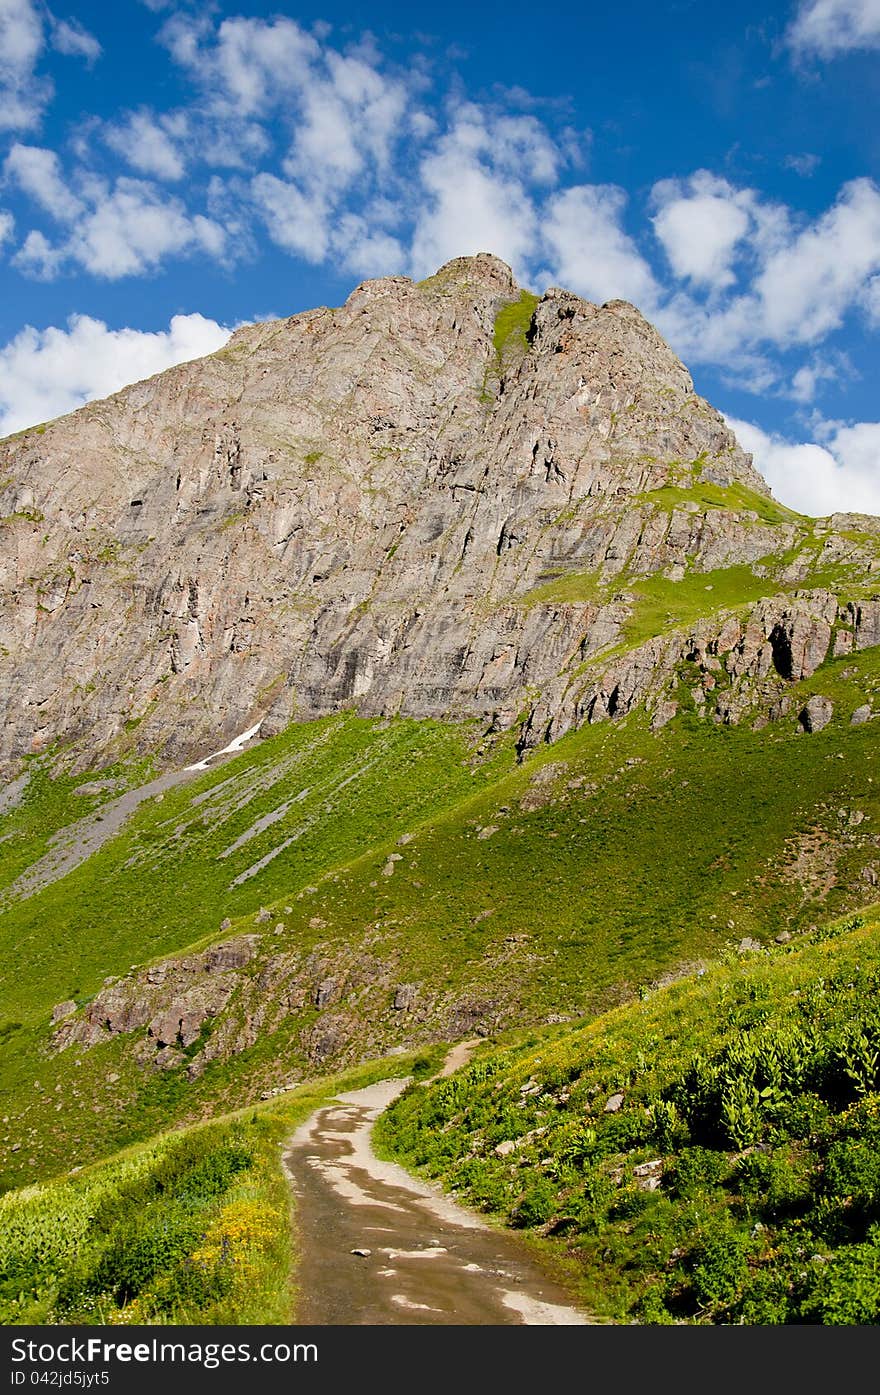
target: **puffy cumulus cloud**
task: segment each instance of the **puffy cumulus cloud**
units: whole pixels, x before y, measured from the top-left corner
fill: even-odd
[[[0,248],[13,237],[15,225],[13,215],[9,212],[5,210],[0,210]]]
[[[868,316],[870,322],[876,327],[880,327],[880,275],[871,278],[865,286],[862,298],[862,304]]]
[[[398,209],[405,192],[403,169],[417,114],[412,101],[413,77],[381,71],[381,55],[368,43],[343,53],[326,42],[329,29],[321,27],[309,34],[292,19],[228,19],[215,26],[208,18],[176,14],[165,25],[161,36],[176,62],[193,75],[203,94],[186,115],[202,157],[212,164],[258,168],[248,183],[251,206],[274,242],[290,253],[316,264],[331,256],[347,267],[378,271],[384,255],[400,261],[399,242],[371,213],[392,193]],[[280,117],[291,134],[280,168],[261,167],[270,146],[264,124],[271,117]],[[416,138],[423,142],[433,129],[430,121]]]
[[[859,307],[871,316],[874,303],[873,278],[880,269],[880,190],[867,178],[845,184],[833,206],[811,223],[798,227],[788,209],[762,202],[753,191],[748,191],[749,229],[744,238],[746,262],[735,284],[724,287],[725,293],[673,290],[656,309],[656,321],[680,353],[694,362],[712,362],[753,378],[752,391],[780,385],[781,372],[772,369],[765,355],[775,349],[793,349],[818,344],[840,327],[848,314]]]
[[[240,117],[266,115],[276,106],[293,100],[301,84],[308,81],[310,65],[320,57],[320,44],[292,19],[281,17],[266,21],[254,18],[235,17],[223,20],[216,30],[205,16],[194,17],[180,13],[172,16],[163,28],[161,38],[175,61],[194,75],[209,95],[212,105],[232,110]]]
[[[836,512],[855,512],[880,514],[880,423],[832,424],[822,434],[826,436],[825,443],[796,443],[766,432],[754,424],[728,418],[728,422],[744,449],[751,452],[756,466],[781,502],[803,513],[821,517]]]
[[[438,149],[423,160],[420,169],[420,201],[412,238],[410,260],[413,275],[420,277],[430,274],[453,257],[492,250],[521,273],[534,244],[537,214],[527,192],[519,180],[496,172],[474,155],[467,156],[457,149],[455,139],[444,138]]]
[[[836,355],[833,360],[817,355],[808,363],[803,365],[795,372],[787,395],[799,403],[806,404],[813,402],[823,382],[835,382],[846,372],[852,373],[852,368],[845,355]]]
[[[315,265],[332,256],[335,262],[356,274],[374,276],[394,274],[405,266],[406,255],[399,240],[381,225],[383,214],[334,213],[331,202],[321,190],[304,191],[292,182],[264,173],[256,176],[251,183],[252,198],[273,241],[285,250],[300,256]]]
[[[56,206],[51,210],[65,226],[62,237],[53,243],[39,230],[31,230],[14,259],[19,268],[42,279],[50,279],[68,264],[78,265],[98,277],[111,280],[130,275],[140,275],[155,269],[167,256],[186,255],[200,251],[219,261],[226,255],[227,239],[224,227],[205,215],[189,213],[182,201],[167,196],[146,181],[120,177],[112,188],[97,180],[86,181],[80,199],[71,194],[68,202],[61,201],[54,183],[48,183],[48,196]]]
[[[83,58],[91,64],[101,53],[100,43],[77,20],[58,20],[37,0],[0,0],[0,130],[17,131],[33,129],[39,124],[43,111],[53,95],[53,85],[49,79],[38,74],[37,67],[47,45],[47,34],[52,47],[59,53]]]
[[[737,191],[726,181],[703,169],[686,180],[663,180],[654,186],[652,194],[657,211],[653,220],[654,229],[675,275],[711,290],[721,290],[732,284],[736,279],[731,267],[735,252],[751,228],[754,197],[750,190]]]
[[[429,274],[454,256],[490,250],[507,261],[522,281],[530,280],[540,243],[540,225],[535,201],[541,186],[553,183],[563,155],[540,122],[530,116],[517,116],[463,102],[450,108],[449,126],[428,143],[420,158],[414,184],[415,213],[411,243],[411,264],[414,276]]]
[[[859,300],[870,277],[880,270],[880,189],[870,180],[862,177],[844,186],[835,205],[811,225],[769,255],[752,288],[760,313],[760,331],[763,337],[779,345],[815,342],[839,326],[846,312]]]
[[[130,113],[122,123],[108,125],[103,133],[107,144],[125,159],[127,163],[142,173],[173,181],[180,180],[187,169],[182,147],[187,135],[187,119],[183,113],[165,115],[158,117],[146,110]]]
[[[324,260],[329,250],[329,202],[320,194],[308,194],[294,184],[264,171],[251,180],[251,195],[273,241],[285,250],[300,256],[314,265]]]
[[[399,239],[380,227],[375,226],[370,218],[353,214],[343,216],[336,225],[333,235],[334,248],[342,264],[354,274],[371,277],[403,273],[407,263],[407,254]]]
[[[152,333],[127,328],[112,330],[102,321],[83,315],[70,317],[65,328],[52,327],[40,330],[27,326],[0,350],[0,435],[6,435],[73,410],[88,401],[108,395],[127,384],[152,375],[176,364],[216,351],[226,343],[232,331],[197,313],[173,317],[167,330]]]
[[[831,58],[851,50],[880,48],[880,0],[803,0],[787,34],[788,43],[799,54]]]
[[[4,164],[3,171],[5,179],[15,184],[55,219],[65,221],[75,218],[81,213],[83,206],[80,200],[68,186],[63,176],[60,161],[56,153],[49,149],[16,143],[12,148]]]
[[[299,95],[300,110],[292,146],[284,165],[285,173],[338,189],[345,187],[367,168],[377,175],[388,168],[391,152],[398,139],[410,96],[403,81],[387,77],[362,58],[324,50],[324,72],[312,72]]]
[[[544,247],[549,257],[554,278],[562,285],[598,302],[619,298],[631,301],[647,312],[658,304],[660,290],[648,263],[621,224],[627,196],[616,186],[580,185],[553,196],[541,213],[541,228]]]
[[[45,43],[41,14],[33,0],[0,0],[0,130],[28,129],[37,125],[42,111],[52,94],[50,82],[37,78],[35,69]]]

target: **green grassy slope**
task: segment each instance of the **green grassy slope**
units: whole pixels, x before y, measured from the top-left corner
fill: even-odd
[[[87,1000],[108,976],[216,934],[221,921],[298,891],[314,879],[457,802],[492,774],[492,765],[470,768],[468,727],[402,720],[383,723],[343,716],[300,725],[144,805],[116,838],[72,873],[25,900],[0,903],[0,1013],[28,1024],[61,999]],[[61,781],[35,780],[21,807],[0,819],[1,893],[16,871],[43,852],[47,828],[58,828],[71,814],[70,780]],[[291,845],[256,875],[235,885],[236,879],[290,837]],[[228,852],[264,818],[272,821]]]
[[[312,1111],[342,1089],[358,1088],[390,1075],[429,1074],[439,1063],[439,1053],[372,1063],[342,1076],[319,1079],[267,1104],[156,1138],[57,1182],[5,1194],[0,1200],[0,1324],[288,1323],[294,1297],[289,1185],[280,1167],[281,1144]]]
[[[0,1060],[8,1117],[0,1133],[6,1185],[35,1180],[148,1136],[178,1118],[196,1119],[256,1097],[265,1087],[315,1071],[304,1055],[303,1033],[321,1024],[322,1012],[311,1001],[237,1056],[212,1063],[199,1081],[188,1081],[184,1065],[162,1074],[136,1064],[125,1035],[89,1050],[48,1053],[50,1008],[62,997],[88,1001],[107,975],[216,937],[224,914],[233,921],[229,933],[265,931],[265,955],[280,947],[272,932],[276,917],[286,923],[286,945],[348,955],[349,963],[368,950],[394,963],[397,982],[416,984],[426,1006],[423,1018],[404,1019],[387,1004],[346,1005],[348,1037],[332,1063],[339,1066],[380,1054],[396,1041],[448,1036],[451,1006],[470,1004],[469,1023],[497,1027],[601,1011],[655,980],[748,934],[762,939],[783,925],[799,928],[868,900],[879,854],[880,766],[872,725],[849,727],[849,712],[880,691],[880,654],[870,651],[828,664],[792,695],[821,690],[837,702],[836,719],[818,736],[797,735],[793,719],[757,731],[717,727],[686,712],[654,735],[643,713],[581,730],[515,764],[509,737],[477,756],[466,729],[406,721],[387,724],[344,718],[299,726],[142,808],[121,835],[69,877],[0,912],[4,973]],[[290,803],[284,816],[226,858],[218,856],[269,811]],[[295,840],[257,875],[230,890],[233,878],[295,833]],[[268,926],[254,925],[254,913],[262,903],[272,912]],[[255,796],[246,810],[231,807],[244,790]],[[391,850],[400,858],[383,876]]]
[[[506,1048],[490,1047],[454,1078],[408,1090],[378,1124],[380,1147],[510,1224],[549,1238],[576,1260],[584,1298],[596,1313],[621,1321],[876,1324],[880,1308],[880,919],[852,917],[771,952],[736,957],[578,1028],[547,1030]]]

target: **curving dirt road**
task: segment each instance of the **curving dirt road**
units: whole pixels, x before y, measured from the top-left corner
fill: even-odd
[[[369,1140],[375,1118],[405,1088],[406,1081],[392,1080],[343,1095],[311,1116],[290,1140],[283,1162],[295,1192],[301,1256],[297,1275],[300,1295],[297,1322],[309,1325],[494,1325],[527,1324],[582,1325],[590,1321],[572,1306],[569,1295],[541,1271],[516,1238],[490,1228],[485,1222],[395,1164],[378,1160]]]

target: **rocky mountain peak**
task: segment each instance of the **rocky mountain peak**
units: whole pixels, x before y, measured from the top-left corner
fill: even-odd
[[[477,718],[496,730],[515,723],[529,695],[558,733],[563,692],[573,722],[593,708],[574,698],[571,677],[627,639],[640,578],[682,578],[782,555],[799,537],[797,517],[766,503],[770,493],[720,415],[695,393],[688,370],[634,306],[617,300],[600,307],[557,287],[538,298],[519,288],[505,262],[485,253],[452,260],[421,284],[398,276],[365,281],[339,306],[241,328],[221,352],[172,370],[0,444],[0,680],[8,699],[0,761],[13,768],[23,755],[60,741],[78,743],[83,765],[135,743],[175,761],[198,754],[261,720],[270,731],[289,721],[349,707],[368,713]]]

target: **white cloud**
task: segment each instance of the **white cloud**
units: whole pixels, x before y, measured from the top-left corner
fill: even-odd
[[[658,300],[659,290],[648,264],[620,224],[627,197],[622,189],[607,185],[583,185],[571,188],[551,198],[541,216],[542,235],[551,258],[552,272],[560,284],[600,303],[615,298],[629,300],[644,310],[650,310]]]
[[[865,286],[862,298],[862,303],[870,321],[875,327],[880,327],[880,274],[871,278]]]
[[[458,148],[454,139],[445,138],[437,152],[426,157],[421,164],[420,175],[424,198],[417,215],[412,241],[411,262],[414,276],[421,277],[431,274],[452,257],[490,250],[505,260],[525,279],[523,268],[534,246],[537,226],[535,210],[529,195],[519,180],[499,173]]]
[[[788,32],[788,41],[794,50],[802,54],[815,54],[824,58],[831,58],[846,51],[880,48],[880,0],[804,0]]]
[[[197,313],[172,317],[168,330],[152,333],[127,328],[112,330],[103,322],[84,315],[70,317],[66,329],[51,327],[41,331],[27,326],[0,350],[0,435],[6,435],[73,410],[87,401],[108,395],[128,384],[180,363],[215,351],[226,343],[232,331]]]
[[[407,255],[398,239],[367,218],[352,214],[346,214],[335,224],[332,235],[333,248],[345,267],[358,275],[374,277],[401,273],[406,269]]]
[[[15,225],[13,215],[9,212],[5,210],[0,210],[0,248],[13,237]]]
[[[858,299],[870,276],[880,270],[880,191],[872,181],[863,177],[844,186],[835,205],[814,224],[768,258],[753,286],[760,311],[759,329],[763,337],[779,345],[815,342],[839,326],[846,312]]]
[[[56,219],[63,222],[77,217],[82,211],[82,203],[68,187],[62,175],[60,161],[53,150],[16,143],[12,148],[4,164],[4,175],[15,182],[18,186]]]
[[[532,117],[512,118],[467,102],[451,108],[449,127],[421,155],[415,191],[416,199],[411,247],[411,263],[414,276],[428,275],[455,256],[490,251],[507,261],[522,282],[529,282],[532,263],[538,245],[539,225],[531,184],[547,180],[561,157],[546,132]]]
[[[403,82],[385,77],[361,58],[345,57],[328,50],[325,54],[327,78],[310,71],[309,79],[302,84],[298,96],[300,115],[290,153],[284,165],[285,172],[313,185],[331,188],[339,195],[362,170],[369,169],[373,176],[387,169],[392,148],[398,137],[408,102],[408,93]]]
[[[177,63],[193,72],[210,94],[214,105],[233,109],[240,118],[265,114],[281,101],[292,100],[300,83],[308,77],[309,65],[321,55],[318,42],[294,21],[283,17],[267,22],[257,19],[237,17],[224,20],[215,33],[207,19],[175,14],[164,26],[161,37]]]
[[[715,292],[728,287],[736,280],[731,265],[736,251],[751,226],[750,208],[754,200],[751,191],[737,191],[725,180],[716,178],[707,171],[699,171],[687,180],[666,180],[655,185],[651,195],[658,209],[653,221],[654,230],[664,249],[674,274]]]
[[[113,280],[129,275],[139,275],[154,270],[168,256],[187,255],[200,250],[218,261],[227,254],[226,230],[217,222],[202,215],[191,215],[180,200],[167,196],[146,181],[119,177],[111,190],[100,181],[91,181],[84,190],[92,206],[86,210],[82,203],[76,215],[68,214],[68,229],[63,241],[53,245],[39,230],[31,231],[15,259],[17,265],[43,279],[51,278],[66,264],[75,263],[98,277]],[[54,185],[49,185],[53,198],[55,194]]]
[[[101,54],[101,46],[76,20],[57,21],[39,0],[0,0],[0,131],[21,131],[35,128],[39,124],[43,111],[53,94],[53,85],[50,80],[37,74],[37,66],[46,46],[46,23],[48,23],[52,47],[60,53],[84,57],[90,64]]]
[[[63,261],[63,253],[51,244],[46,236],[40,230],[30,230],[21,246],[13,259],[13,264],[38,280],[51,280],[56,276]]]
[[[35,68],[44,46],[44,32],[39,10],[32,0],[0,0],[0,130],[22,130],[32,128],[38,124],[43,108],[52,95],[52,84],[36,77]]]
[[[52,18],[51,45],[56,51],[65,55],[83,57],[91,66],[101,55],[102,49],[98,40],[76,20],[59,21]]]
[[[834,424],[825,445],[790,442],[777,435],[769,434],[756,425],[730,418],[728,422],[743,447],[753,455],[755,464],[781,502],[790,507],[814,516],[826,516],[834,512],[855,512],[880,514],[880,423]]]
[[[200,215],[190,216],[179,200],[166,198],[146,182],[119,178],[113,191],[74,229],[66,253],[92,273],[110,279],[152,270],[167,256],[202,250],[215,259],[223,256],[225,236],[219,224]]]
[[[108,126],[105,132],[106,142],[131,165],[143,173],[167,180],[179,180],[185,172],[186,165],[179,141],[187,135],[186,118],[181,115],[156,118],[148,111],[132,112],[122,124]]]
[[[266,172],[255,175],[251,183],[251,193],[273,241],[283,249],[302,256],[311,263],[318,263],[325,259],[329,246],[328,205],[322,194],[307,194],[293,184]]]
[[[849,367],[846,360],[832,363],[827,359],[817,356],[808,364],[804,364],[794,373],[788,395],[795,401],[805,404],[813,401],[822,382],[833,382],[841,376],[841,370]]]
[[[872,314],[874,299],[871,279],[880,269],[880,191],[870,179],[860,179],[843,186],[834,205],[811,224],[794,228],[791,213],[782,206],[764,203],[754,191],[747,191],[750,227],[745,239],[747,258],[745,284],[728,286],[728,296],[703,299],[694,293],[679,292],[659,303],[655,315],[658,325],[681,355],[693,362],[712,362],[738,374],[746,372],[764,387],[768,386],[766,350],[771,347],[789,349],[821,342],[840,327],[848,313],[858,306]]]
[[[808,152],[801,154],[791,154],[786,156],[783,161],[784,167],[792,170],[803,178],[811,177],[821,163],[821,157],[817,154]]]

